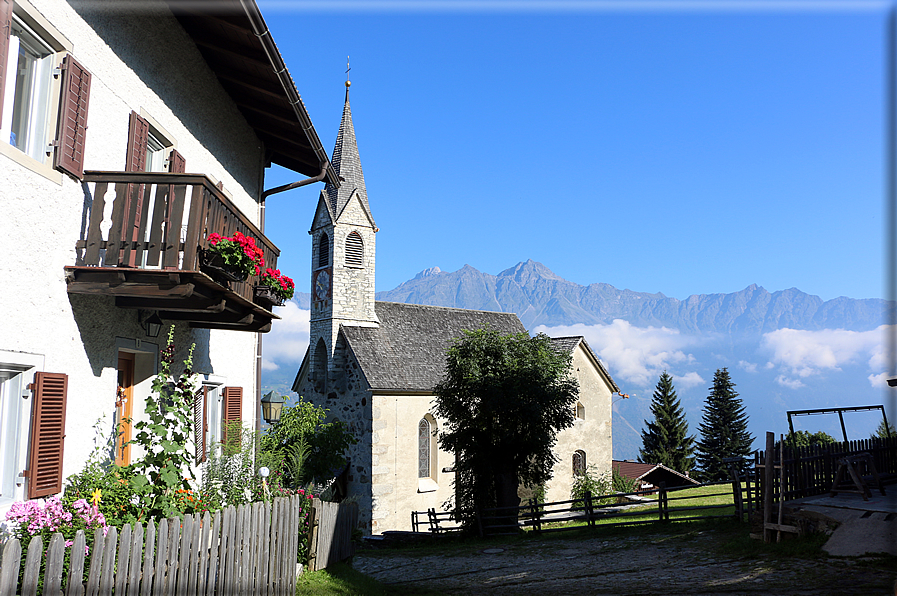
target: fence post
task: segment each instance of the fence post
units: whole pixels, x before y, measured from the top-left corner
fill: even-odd
[[[316,561],[317,556],[318,522],[318,507],[319,499],[315,499],[309,514],[308,545],[308,568],[311,572],[317,570]]]
[[[13,596],[16,592],[21,559],[21,545],[18,539],[11,539],[2,547],[2,566],[0,566],[0,596]]]
[[[594,527],[594,511],[592,495],[591,491],[585,491],[585,501],[587,518],[587,522],[589,527]]]
[[[658,505],[659,521],[664,522],[662,521],[668,520],[668,515],[666,510],[667,506],[666,497],[666,491],[665,482],[661,482],[658,487]]]
[[[767,543],[771,541],[770,531],[766,529],[766,524],[771,522],[772,512],[773,488],[775,463],[774,450],[774,432],[766,432],[766,449],[764,459],[763,513],[763,523],[764,527],[763,531],[764,541]]]

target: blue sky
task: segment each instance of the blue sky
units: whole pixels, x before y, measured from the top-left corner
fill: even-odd
[[[351,104],[371,207],[377,223],[377,288],[386,291],[433,265],[450,272],[467,264],[493,275],[530,257],[580,285],[599,282],[683,299],[692,294],[738,291],[755,282],[771,291],[795,287],[825,299],[883,297],[884,87],[885,2],[491,2],[484,5],[460,2],[258,2],[326,149],[331,152],[343,107],[346,55],[351,56]],[[270,197],[265,232],[281,249],[280,269],[296,279],[298,291],[308,291],[310,272],[309,226],[321,184]],[[270,169],[266,187],[294,181],[296,173]]]

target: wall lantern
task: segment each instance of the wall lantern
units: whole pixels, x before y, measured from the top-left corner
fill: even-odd
[[[269,424],[276,424],[280,419],[284,401],[283,396],[278,395],[272,390],[261,399],[262,412],[264,420]]]
[[[141,326],[145,331],[148,337],[152,338],[156,338],[159,336],[163,323],[162,319],[159,316],[157,311],[154,311],[151,315],[140,323]]]

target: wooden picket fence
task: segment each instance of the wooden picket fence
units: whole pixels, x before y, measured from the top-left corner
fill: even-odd
[[[309,552],[308,569],[312,571],[327,568],[332,564],[345,560],[354,554],[355,543],[352,535],[358,524],[359,512],[358,505],[354,503],[347,504],[324,502],[316,498],[313,503],[309,527]]]
[[[837,472],[839,459],[858,453],[869,453],[878,474],[887,479],[897,475],[897,436],[889,439],[875,438],[834,443],[829,445],[792,448],[785,444],[783,454],[780,447],[776,447],[771,454],[774,465],[779,466],[781,460],[782,469],[774,474],[772,491],[776,502],[780,497],[785,501],[827,493],[831,491]],[[763,510],[764,474],[757,474],[758,487],[747,497],[753,500],[752,507],[757,510]],[[767,450],[754,452],[754,469],[764,469],[767,458]],[[860,469],[861,475],[868,472],[864,469]]]
[[[263,596],[291,596],[295,591],[303,496],[274,499],[273,504],[259,503],[227,508],[214,514],[191,515],[143,525],[124,526],[119,536],[118,528],[110,528],[104,538],[102,529],[96,531],[94,545],[88,557],[84,555],[86,541],[83,530],[78,532],[73,544],[68,578],[62,577],[65,546],[62,534],[54,534],[49,542],[42,594],[56,596],[64,592],[65,596],[163,596],[198,595],[223,596],[248,594]],[[17,539],[11,539],[4,547],[0,561],[0,596],[16,596],[22,549]],[[45,548],[40,537],[34,537],[28,547],[20,595],[29,596],[37,594],[40,560]],[[88,581],[82,582],[85,564],[89,564]]]

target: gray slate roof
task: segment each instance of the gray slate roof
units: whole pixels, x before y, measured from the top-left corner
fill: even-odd
[[[366,192],[365,183],[359,156],[349,100],[349,92],[347,87],[343,114],[331,161],[337,173],[345,180],[338,189],[327,183],[324,190],[327,195],[333,217],[337,219],[353,193],[357,188],[362,204],[370,216],[371,213]]]
[[[454,338],[462,336],[462,330],[476,330],[486,325],[503,334],[526,332],[516,314],[377,301],[375,305],[376,314],[380,321],[380,328],[358,327],[342,327],[341,331],[346,339],[372,389],[429,392],[443,378],[446,351]]]

